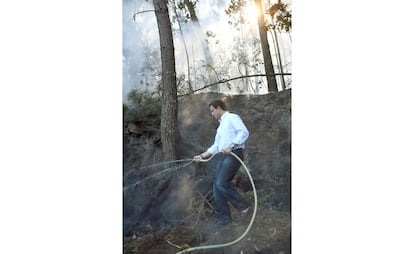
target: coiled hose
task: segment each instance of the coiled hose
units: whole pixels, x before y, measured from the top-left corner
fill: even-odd
[[[176,253],[177,254],[187,253],[193,251],[207,249],[220,248],[232,245],[242,240],[247,234],[251,228],[256,216],[257,208],[257,195],[255,186],[251,175],[247,167],[243,161],[235,154],[233,152],[229,153],[233,156],[240,162],[248,176],[251,183],[254,195],[254,208],[252,216],[250,220],[250,222],[243,234],[241,235],[236,239],[230,242],[226,243],[218,244],[193,247],[188,248]],[[207,162],[211,160],[217,153],[207,159],[201,160],[201,162]]]

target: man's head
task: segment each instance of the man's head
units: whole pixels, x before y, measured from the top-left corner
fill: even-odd
[[[219,119],[224,113],[226,109],[226,106],[223,101],[219,100],[215,100],[209,103],[209,108],[212,115],[214,117],[217,119]]]

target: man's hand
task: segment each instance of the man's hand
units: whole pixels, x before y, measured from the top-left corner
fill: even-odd
[[[201,155],[197,155],[193,157],[193,161],[198,162],[200,162],[202,159]]]
[[[232,152],[232,148],[231,147],[227,147],[222,150],[224,152],[222,153],[229,154]]]

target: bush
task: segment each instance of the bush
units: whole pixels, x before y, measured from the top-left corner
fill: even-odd
[[[128,93],[127,98],[127,104],[123,103],[123,121],[127,123],[134,123],[140,126],[149,127],[159,128],[161,120],[161,98],[147,92],[139,92],[135,89]]]

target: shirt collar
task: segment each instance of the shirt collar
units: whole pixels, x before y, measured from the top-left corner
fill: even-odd
[[[221,122],[223,118],[225,118],[228,113],[228,111],[225,111],[222,116],[217,120],[220,122]]]

